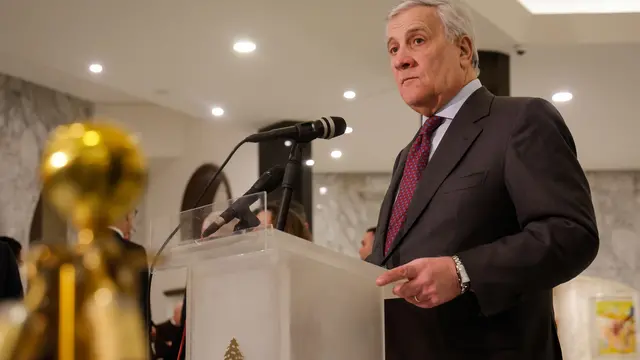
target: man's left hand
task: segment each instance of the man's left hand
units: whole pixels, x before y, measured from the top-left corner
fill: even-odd
[[[398,281],[406,279],[407,281],[394,287],[393,292],[396,296],[400,297],[413,304],[422,308],[432,308],[450,301],[461,294],[461,290],[454,260],[450,257],[439,257],[437,258],[420,258],[403,265],[390,270],[379,276],[376,281],[377,286],[383,286]]]

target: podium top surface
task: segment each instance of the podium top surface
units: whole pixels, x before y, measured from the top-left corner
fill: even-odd
[[[374,279],[386,270],[356,258],[339,253],[281,231],[273,229],[264,229],[225,237],[209,239],[199,242],[190,242],[173,247],[157,268],[159,271],[172,269],[188,267],[201,261],[206,261],[218,258],[224,258],[266,252],[272,253],[277,252],[310,259],[336,267]]]

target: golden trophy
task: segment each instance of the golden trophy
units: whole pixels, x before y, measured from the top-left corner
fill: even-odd
[[[54,131],[44,152],[41,167],[43,192],[61,215],[71,221],[78,232],[78,242],[70,246],[59,244],[46,245],[32,251],[28,265],[29,286],[23,303],[5,310],[0,323],[0,360],[33,360],[37,359],[78,360],[132,360],[147,359],[149,355],[146,328],[139,308],[137,283],[141,266],[146,266],[146,259],[132,259],[123,252],[108,228],[112,224],[133,209],[145,186],[147,175],[145,162],[133,139],[125,132],[111,125],[91,122],[61,126]]]

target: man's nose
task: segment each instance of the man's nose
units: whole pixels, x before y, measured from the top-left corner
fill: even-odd
[[[416,63],[415,59],[411,56],[405,53],[398,53],[395,58],[394,61],[394,65],[397,70],[404,70],[415,66],[417,64]]]

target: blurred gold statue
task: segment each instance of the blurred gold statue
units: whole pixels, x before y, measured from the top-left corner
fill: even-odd
[[[142,315],[136,301],[139,269],[146,264],[146,259],[124,258],[117,243],[108,231],[108,226],[133,208],[143,191],[147,177],[146,164],[134,141],[128,134],[113,125],[93,123],[77,123],[60,127],[55,130],[43,154],[41,172],[44,193],[60,214],[72,222],[78,231],[78,242],[72,246],[53,244],[36,249],[28,265],[29,287],[23,304],[6,310],[0,320],[0,360],[56,359],[61,360],[132,360],[147,359],[149,355]],[[114,275],[108,268],[118,269]]]

